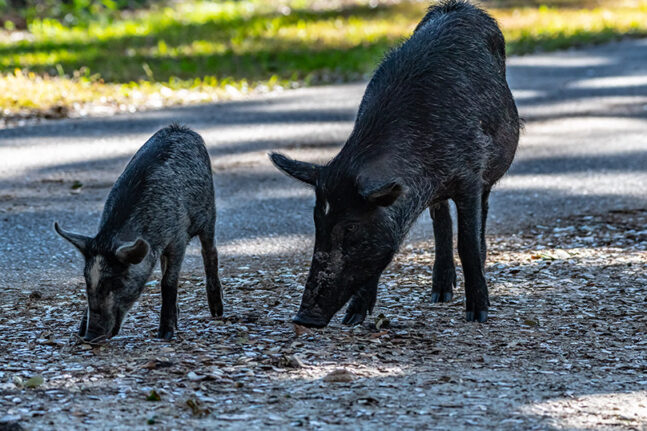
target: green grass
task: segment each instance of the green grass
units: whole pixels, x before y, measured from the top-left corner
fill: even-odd
[[[69,24],[76,24],[89,21],[100,15],[107,18],[119,17],[121,11],[145,8],[153,4],[154,0],[17,0],[0,0],[0,25],[7,29],[24,29],[27,24],[38,18],[47,17],[60,19]],[[160,0],[155,0],[158,4]]]
[[[305,0],[264,1],[259,0],[212,2],[193,0],[170,7],[161,7],[82,21],[69,27],[51,19],[32,20],[22,40],[9,33],[0,38],[0,102],[5,115],[58,112],[63,115],[93,104],[116,105],[120,111],[148,106],[217,100],[259,89],[263,90],[283,86],[308,85],[361,79],[370,73],[386,51],[407,37],[424,14],[427,3],[406,1],[370,7],[367,0],[344,0],[342,8],[314,7],[328,2]],[[583,44],[606,42],[622,35],[647,35],[647,0],[625,2],[597,1],[594,7],[582,9],[573,4],[573,0],[563,0],[558,7],[512,7],[490,7],[490,12],[498,19],[506,37],[509,54],[522,54],[539,50],[554,50]]]
[[[423,10],[419,5],[402,4],[397,8],[371,8],[367,6],[357,6],[342,11],[313,11],[306,9],[296,9],[285,15],[260,1],[218,3],[198,2],[183,4],[173,9],[167,8],[112,22],[90,22],[87,26],[68,28],[53,20],[34,21],[29,27],[33,39],[11,44],[0,44],[0,70],[28,69],[33,72],[54,74],[86,68],[110,82],[124,82],[143,79],[165,81],[174,77],[183,80],[207,76],[232,79],[265,80],[274,75],[287,79],[304,79],[312,73],[329,69],[343,75],[357,75],[370,70],[383,52],[408,34]]]

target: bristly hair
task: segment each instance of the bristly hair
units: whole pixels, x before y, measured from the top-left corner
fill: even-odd
[[[467,11],[484,16],[490,21],[488,40],[490,51],[494,54],[499,56],[504,62],[506,57],[505,48],[505,41],[498,27],[497,21],[491,15],[468,0],[441,0],[429,6],[425,15],[420,23],[415,27],[414,34],[430,20],[439,16],[458,11]]]
[[[466,0],[442,0],[433,3],[429,6],[425,15],[414,31],[417,31],[428,22],[431,18],[451,12],[466,9],[475,9],[475,6]]]
[[[470,1],[466,0],[440,0],[434,5],[430,6],[429,10],[434,9],[438,9],[442,12],[446,13],[448,12],[462,9],[466,7],[471,8],[475,7]]]
[[[190,128],[183,124],[177,122],[173,122],[166,128],[170,131],[180,131],[184,132],[186,131],[190,131]]]

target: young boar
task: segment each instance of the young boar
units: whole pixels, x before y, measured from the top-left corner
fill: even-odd
[[[270,155],[274,164],[287,174],[314,187],[316,195],[314,214],[316,232],[314,254],[300,309],[293,322],[310,327],[322,327],[328,324],[333,315],[350,300],[343,323],[360,324],[375,305],[378,279],[394,255],[416,218],[428,207],[434,224],[435,252],[431,298],[433,302],[450,302],[456,279],[452,248],[452,223],[448,203],[449,198],[456,203],[458,215],[458,250],[465,274],[466,316],[467,321],[486,322],[489,302],[484,270],[486,248],[484,235],[490,189],[511,165],[518,143],[520,124],[516,107],[506,81],[504,39],[495,21],[485,12],[462,0],[447,0],[430,8],[409,39],[385,58],[368,84],[351,135],[337,156],[324,166],[293,160],[276,153]]]
[[[117,334],[127,313],[142,292],[158,259],[161,263],[162,277],[161,285],[162,303],[158,338],[171,339],[177,326],[177,284],[185,250],[191,238],[197,235],[201,242],[206,278],[207,299],[212,316],[221,316],[223,311],[221,286],[218,274],[218,260],[214,237],[216,212],[210,158],[200,135],[182,126],[172,125],[157,132],[138,150],[114,185],[108,196],[102,215],[97,235],[93,238],[63,230],[56,222],[55,231],[75,246],[85,257],[84,277],[86,281],[88,305],[81,322],[79,333],[86,341],[97,341]]]

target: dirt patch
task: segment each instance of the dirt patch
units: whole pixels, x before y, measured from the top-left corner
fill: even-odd
[[[79,344],[74,337],[85,300],[81,286],[62,286],[44,291],[4,291],[0,315],[0,429],[12,422],[30,429],[198,429],[218,427],[232,429],[382,429],[397,426],[404,429],[647,429],[647,209],[557,220],[553,226],[534,226],[521,234],[491,237],[487,269],[492,305],[490,321],[482,325],[464,322],[461,273],[455,302],[444,305],[430,305],[432,243],[407,245],[381,279],[376,313],[360,328],[341,327],[339,315],[327,329],[313,331],[293,327],[289,322],[298,306],[308,264],[306,257],[296,265],[278,265],[270,270],[254,270],[252,265],[224,268],[226,318],[216,322],[209,317],[202,273],[190,274],[181,281],[179,333],[171,343],[154,340],[160,303],[159,282],[154,280],[128,318],[120,335],[102,347]]]

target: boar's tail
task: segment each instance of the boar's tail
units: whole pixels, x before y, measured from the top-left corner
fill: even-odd
[[[417,26],[414,33],[424,26],[429,21],[444,16],[457,13],[462,17],[475,26],[476,31],[482,32],[487,42],[489,51],[495,56],[504,73],[506,56],[505,51],[505,41],[496,21],[485,11],[465,0],[442,0],[430,6],[426,14],[422,20]]]

